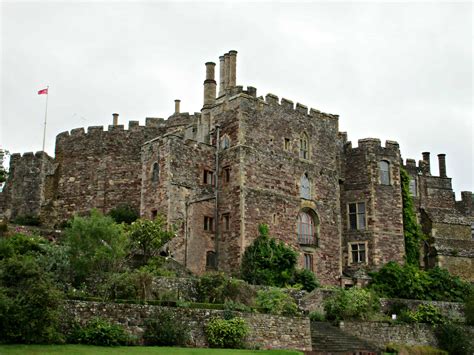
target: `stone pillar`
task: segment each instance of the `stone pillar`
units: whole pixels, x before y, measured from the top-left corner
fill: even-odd
[[[112,114],[113,118],[113,126],[117,126],[118,124],[118,119],[119,115],[118,113],[114,113]]]
[[[233,50],[232,49],[229,53],[229,87],[235,87],[236,85],[236,63],[237,57],[236,59],[237,53],[237,51]]]
[[[225,71],[224,56],[220,56],[219,58],[220,66],[220,73],[219,71],[220,77],[219,92],[219,96],[222,96],[225,92]]]
[[[442,177],[447,177],[446,172],[446,165],[445,154],[438,154],[439,168],[439,176]]]
[[[216,82],[214,78],[215,78],[215,63],[211,62],[208,62],[204,65],[206,65],[206,79],[204,82],[204,106],[202,107],[208,107],[213,105],[216,97]]]
[[[224,56],[224,92],[229,86],[229,76],[230,68],[229,64],[230,62],[230,57],[229,53],[226,53]]]
[[[430,174],[431,174],[430,167],[430,152],[422,152],[423,160],[425,163],[425,168],[427,173]]]
[[[173,113],[178,114],[180,113],[180,101],[181,100],[178,99],[174,100],[175,104],[175,112]]]

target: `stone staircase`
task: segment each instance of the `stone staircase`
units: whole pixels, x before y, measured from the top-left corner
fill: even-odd
[[[312,352],[307,352],[308,355],[323,355],[321,354],[330,355],[334,354],[343,355],[369,355],[380,354],[380,349],[366,341],[345,333],[339,328],[328,323],[324,322],[311,322]]]

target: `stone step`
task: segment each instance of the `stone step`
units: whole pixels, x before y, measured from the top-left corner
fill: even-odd
[[[339,328],[325,322],[311,322],[311,334],[313,351],[319,354],[377,354],[379,350],[375,345],[344,332]]]

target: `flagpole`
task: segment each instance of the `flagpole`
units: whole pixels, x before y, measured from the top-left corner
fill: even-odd
[[[43,140],[42,150],[44,153],[45,149],[45,138],[46,134],[47,116],[48,103],[49,93],[49,84],[47,87],[47,96],[46,101],[45,116],[44,123]]]

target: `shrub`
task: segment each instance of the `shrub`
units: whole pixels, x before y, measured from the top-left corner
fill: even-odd
[[[200,302],[221,303],[221,304],[230,301],[242,303],[248,306],[253,306],[255,295],[256,293],[254,289],[244,281],[227,277],[224,273],[213,272],[201,276],[197,285],[197,297]]]
[[[305,269],[295,270],[293,283],[296,284],[301,284],[303,289],[309,292],[310,292],[316,288],[319,287],[319,284],[314,274],[314,273],[309,270]]]
[[[126,237],[124,234],[121,226],[116,224],[110,217],[104,216],[96,210],[92,210],[89,217],[75,217],[71,223],[71,226],[65,230],[65,244],[68,248],[69,259],[71,268],[70,272],[72,276],[74,286],[78,286],[84,282],[89,278],[103,277],[106,272],[111,272],[118,271],[124,262],[126,242]]]
[[[437,307],[429,304],[420,304],[415,311],[407,310],[402,310],[399,314],[398,320],[402,322],[411,323],[425,323],[433,325],[442,324],[446,321]]]
[[[212,319],[207,325],[205,329],[208,341],[210,347],[223,348],[242,348],[244,345],[244,340],[249,331],[248,327],[244,319],[239,317],[235,317],[228,320],[217,318]]]
[[[97,317],[90,320],[85,327],[78,327],[73,333],[71,339],[72,342],[83,344],[105,346],[127,345],[131,342],[130,338],[122,327],[118,325],[112,324],[103,319]]]
[[[352,287],[352,288],[347,290],[343,289],[338,290],[333,296],[324,301],[324,307],[327,319],[337,321],[341,320],[356,319],[368,320],[378,311],[380,304],[378,297],[372,292],[370,290]]]
[[[451,323],[447,323],[437,327],[436,336],[438,341],[438,345],[444,350],[448,351],[449,354],[464,355],[472,354],[472,349],[469,337],[467,333],[461,326]]]
[[[241,274],[243,279],[252,284],[257,284],[282,287],[291,282],[295,269],[297,254],[293,249],[287,246],[282,242],[278,242],[273,238],[268,235],[269,230],[267,225],[261,224],[259,227],[259,235],[250,246],[246,249],[242,258],[241,269]]]
[[[185,345],[189,338],[189,330],[187,324],[172,312],[168,310],[162,310],[152,319],[145,320],[145,330],[143,338],[146,345],[158,345],[162,346]]]
[[[275,288],[271,288],[267,290],[259,290],[257,293],[256,303],[257,307],[265,313],[269,313],[273,314],[280,315],[292,316],[298,314],[298,308],[293,298],[279,289]]]
[[[108,215],[117,223],[119,224],[121,223],[130,224],[135,221],[139,218],[139,214],[138,211],[131,206],[126,204],[121,204],[110,211]]]
[[[157,216],[155,220],[151,220],[141,219],[134,221],[131,225],[127,227],[127,233],[129,241],[129,245],[132,255],[140,255],[143,259],[143,264],[147,264],[150,258],[157,256],[164,244],[165,244],[174,237],[174,231],[170,231],[166,229],[166,220],[161,216]]]
[[[320,322],[325,321],[326,318],[324,314],[320,312],[316,311],[312,311],[314,312],[310,312],[309,317],[311,321],[313,321]]]
[[[474,324],[474,294],[473,294],[468,298],[466,299],[465,304],[465,315],[466,323],[471,326],[473,326]]]
[[[13,221],[14,224],[22,225],[27,226],[39,226],[41,223],[40,219],[38,216],[30,215],[20,215],[22,216],[17,216]]]
[[[6,221],[2,220],[0,220],[0,237],[2,237],[7,234],[8,230],[8,225]]]
[[[224,304],[224,309],[228,311],[232,311],[245,312],[249,313],[253,311],[252,308],[244,304],[239,302],[235,302],[230,300],[231,301],[226,301]]]

